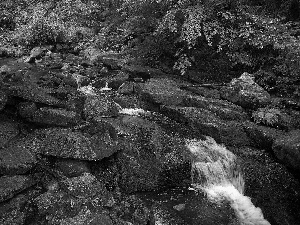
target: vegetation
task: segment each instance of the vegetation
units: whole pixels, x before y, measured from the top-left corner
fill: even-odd
[[[300,33],[297,22],[300,16],[299,1],[295,0],[284,1],[280,0],[180,0],[108,0],[104,1],[96,0],[54,0],[50,1],[40,0],[14,0],[1,2],[1,30],[0,40],[3,45],[9,45],[31,47],[39,45],[62,43],[72,43],[82,48],[92,46],[105,51],[111,50],[125,52],[139,58],[143,63],[158,67],[170,67],[184,76],[189,76],[194,71],[198,71],[197,76],[208,74],[214,79],[219,79],[225,74],[233,76],[245,71],[253,73],[259,71],[257,78],[261,85],[275,91],[274,86],[289,85],[290,80],[297,83],[299,71],[299,54],[300,50],[298,37]],[[296,90],[286,92],[295,92]]]

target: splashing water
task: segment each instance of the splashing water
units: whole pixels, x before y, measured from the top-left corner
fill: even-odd
[[[235,155],[223,146],[216,143],[214,139],[210,137],[203,141],[201,140],[189,140],[185,142],[192,155],[192,168],[191,172],[193,187],[197,190],[201,190],[205,192],[210,200],[219,203],[226,199],[230,204],[239,220],[241,225],[271,225],[268,221],[264,219],[261,209],[254,206],[249,197],[243,195],[244,191],[244,180]]]

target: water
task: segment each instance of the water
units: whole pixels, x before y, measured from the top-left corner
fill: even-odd
[[[205,141],[199,140],[189,140],[185,143],[192,154],[192,168],[191,172],[193,188],[197,191],[205,192],[209,200],[222,204],[225,201],[229,202],[235,213],[241,225],[271,225],[264,217],[260,208],[254,206],[250,198],[244,195],[244,188],[245,184],[242,173],[237,163],[236,157],[233,153],[229,151],[223,146],[216,143],[214,139],[207,137]]]

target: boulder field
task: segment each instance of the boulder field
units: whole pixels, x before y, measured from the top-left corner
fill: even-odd
[[[146,204],[139,198],[138,193],[158,191],[170,188],[187,187],[190,183],[191,158],[185,143],[187,139],[202,139],[206,136],[210,136],[233,151],[244,164],[249,195],[262,204],[267,218],[275,224],[297,224],[297,211],[289,208],[288,199],[292,199],[295,204],[299,204],[299,182],[292,176],[300,171],[300,112],[294,109],[282,106],[281,102],[285,100],[272,97],[256,83],[252,74],[245,73],[224,86],[215,88],[192,84],[173,75],[165,74],[161,70],[134,65],[126,65],[119,54],[108,54],[87,50],[80,56],[71,54],[53,53],[50,47],[34,48],[29,57],[7,60],[0,70],[0,224],[35,224],[101,224],[106,225],[123,224],[144,225],[155,224],[153,209]],[[273,200],[262,203],[266,196],[281,202],[279,208]],[[271,192],[262,191],[267,186]],[[286,222],[281,217],[288,214]]]

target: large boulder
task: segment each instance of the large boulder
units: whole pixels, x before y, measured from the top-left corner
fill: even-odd
[[[16,174],[24,174],[34,167],[37,163],[37,159],[36,155],[32,152],[33,144],[32,142],[29,138],[25,137],[24,138],[20,138],[12,141],[4,148],[0,148],[0,174],[7,174],[11,175]]]
[[[184,107],[166,106],[161,108],[161,112],[170,118],[181,123],[186,124],[201,134],[213,137],[218,143],[223,143],[229,146],[246,146],[250,144],[250,140],[245,131],[241,122],[235,121],[234,120],[228,121],[222,120],[217,114],[210,111],[206,109],[193,107]]]
[[[35,184],[35,182],[31,177],[20,175],[16,175],[18,176],[4,176],[0,177],[0,203],[12,198],[13,197],[17,194],[30,187]]]
[[[19,134],[19,124],[17,121],[13,120],[2,114],[0,114],[0,148],[3,147],[11,140]]]
[[[106,157],[110,156],[119,150],[117,146],[117,141],[115,135],[105,130],[97,130],[97,128],[94,128],[86,132],[74,131],[70,129],[48,128],[50,129],[41,129],[35,131],[35,145],[38,146],[36,150],[41,153],[45,155],[66,158],[86,160],[100,160]]]
[[[290,168],[291,168],[297,171],[300,171],[300,130],[294,130],[289,132],[278,137],[275,141],[272,148],[276,157],[280,160],[286,165]]]
[[[270,101],[271,100],[270,95],[270,94],[261,87],[256,83],[255,84],[254,77],[250,74],[246,73],[242,73],[241,77],[233,79],[228,85],[222,88],[221,87],[220,93],[222,98],[227,100],[233,103],[241,106],[245,108],[249,108],[253,109],[267,105]]]
[[[119,139],[119,145],[122,150],[117,156],[117,168],[119,168],[119,184],[120,188],[127,192],[146,191],[161,189],[165,187],[179,186],[184,184],[184,180],[188,179],[190,172],[190,160],[189,153],[185,145],[184,139],[175,134],[176,128],[171,125],[170,121],[166,121],[165,127],[168,131],[165,130],[155,122],[135,116],[124,116],[117,119],[108,118],[102,119],[103,128],[107,129],[110,127],[116,131]],[[184,133],[188,136],[188,131]]]

